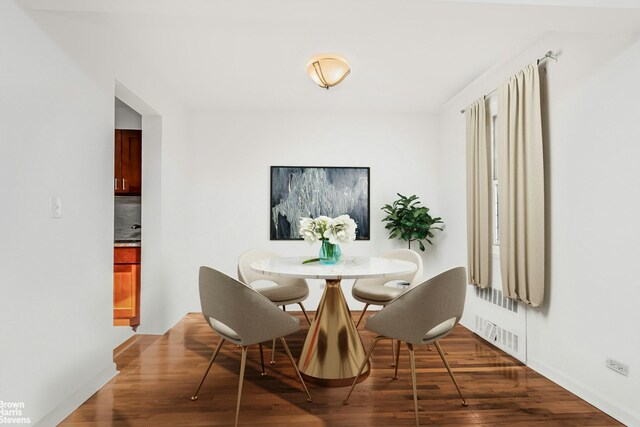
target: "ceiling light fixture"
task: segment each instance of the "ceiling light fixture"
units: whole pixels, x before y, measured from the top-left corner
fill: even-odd
[[[307,66],[306,72],[316,84],[323,88],[328,89],[342,82],[350,73],[350,68],[345,58],[339,55],[333,54],[321,54],[313,57]]]

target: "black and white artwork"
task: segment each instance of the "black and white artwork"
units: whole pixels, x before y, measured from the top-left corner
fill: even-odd
[[[369,167],[293,167],[271,166],[271,191],[270,232],[271,240],[300,240],[299,231],[300,217],[316,218],[320,215],[333,218],[347,213],[357,224],[356,240],[369,240]]]

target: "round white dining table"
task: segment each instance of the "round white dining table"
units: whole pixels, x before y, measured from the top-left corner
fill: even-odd
[[[410,273],[417,269],[416,265],[407,261],[374,257],[345,257],[337,264],[321,264],[317,262],[303,264],[305,257],[284,257],[253,261],[249,267],[265,275],[295,277],[310,279],[325,279],[326,286],[305,340],[298,363],[299,369],[304,378],[318,385],[331,386],[344,386],[351,385],[366,354],[361,340],[341,289],[340,283],[342,279],[349,279],[387,277],[392,280],[394,276]],[[368,365],[359,380],[364,380],[368,375],[369,369]]]

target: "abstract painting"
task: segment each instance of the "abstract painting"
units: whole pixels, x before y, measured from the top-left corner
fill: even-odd
[[[356,240],[369,240],[369,167],[293,167],[271,166],[270,240],[299,240],[299,222],[301,217],[310,217],[327,216],[333,218],[346,213],[357,223]]]

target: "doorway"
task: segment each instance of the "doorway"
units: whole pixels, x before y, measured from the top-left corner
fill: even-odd
[[[142,198],[142,116],[116,96],[115,101],[114,162],[114,255],[113,278],[113,326],[129,326],[136,332],[141,320],[141,263],[142,241],[142,218],[141,214]]]

